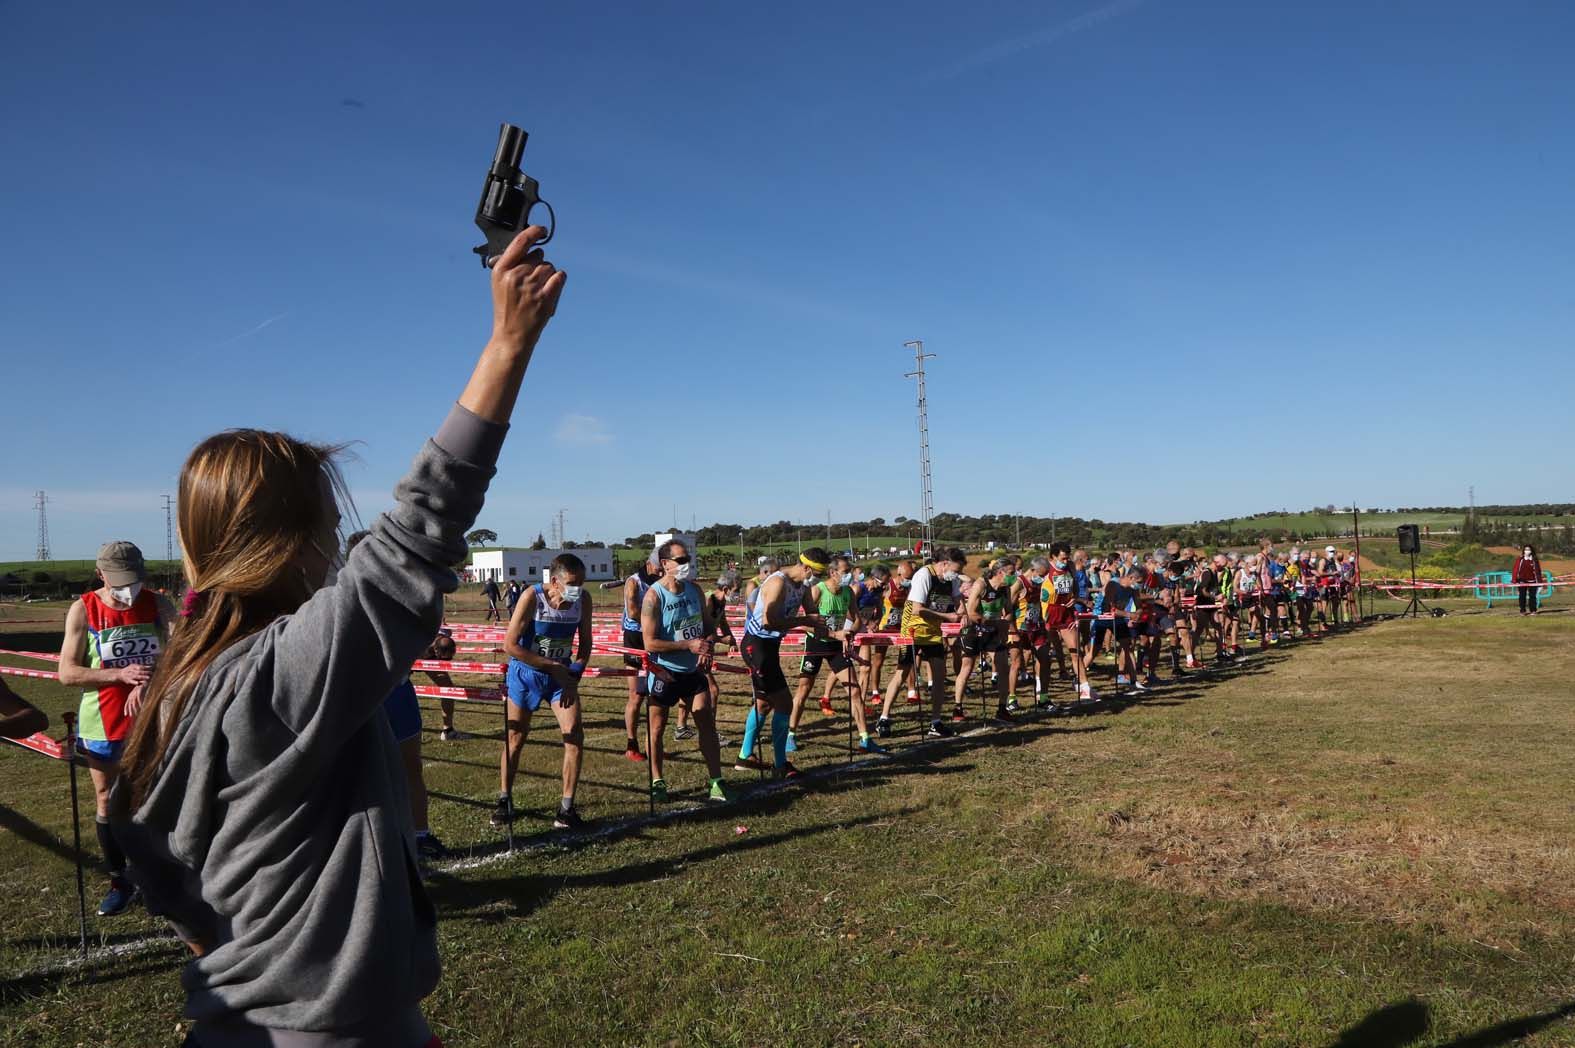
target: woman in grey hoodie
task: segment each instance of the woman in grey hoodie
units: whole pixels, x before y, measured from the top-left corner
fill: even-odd
[[[458,586],[451,566],[463,559],[535,343],[554,311],[565,280],[532,246],[546,231],[534,226],[521,233],[492,269],[494,329],[457,404],[396,489],[397,502],[340,568],[338,499],[344,490],[329,448],[258,430],[229,431],[198,444],[182,469],[178,525],[190,593],[178,627],[152,681],[126,755],[127,852],[151,910],[166,916],[196,955],[182,975],[192,1027],[187,1044],[210,1048],[419,1048],[437,1044],[418,1005],[439,979],[434,912],[416,873],[413,838],[400,755],[380,703],[438,632],[445,595]]]

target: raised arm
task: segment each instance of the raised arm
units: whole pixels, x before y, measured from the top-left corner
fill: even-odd
[[[518,393],[539,336],[555,310],[565,279],[532,247],[546,232],[533,226],[517,236],[492,269],[493,329],[457,402],[435,436],[425,444],[395,492],[396,506],[373,523],[368,537],[353,550],[335,585],[319,590],[293,614],[274,623],[265,634],[268,664],[255,664],[252,671],[272,684],[272,711],[296,736],[296,747],[322,746],[331,751],[375,713],[387,692],[403,679],[441,625],[444,595],[458,588],[453,566],[469,553],[465,537],[480,512]]]

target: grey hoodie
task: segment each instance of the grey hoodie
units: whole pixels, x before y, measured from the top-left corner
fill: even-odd
[[[169,918],[183,937],[207,942],[210,950],[185,968],[186,1016],[199,1020],[192,1037],[205,1048],[247,1045],[420,1046],[428,1035],[417,1003],[435,988],[439,974],[434,911],[417,877],[403,765],[381,704],[441,626],[443,595],[458,587],[452,566],[468,554],[464,537],[480,510],[506,427],[484,421],[456,405],[436,438],[427,442],[396,491],[397,506],[376,521],[336,579],[297,610],[222,653],[203,674],[176,729],[153,788],[122,835],[150,909]]]

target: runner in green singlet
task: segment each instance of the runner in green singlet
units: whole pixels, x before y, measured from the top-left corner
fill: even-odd
[[[848,696],[850,712],[859,736],[858,749],[871,753],[885,752],[870,737],[860,690],[848,651],[861,626],[854,613],[855,594],[852,585],[844,583],[844,576],[850,574],[851,565],[845,557],[836,557],[826,578],[812,586],[808,601],[827,625],[826,637],[807,636],[799,675],[793,699],[787,748],[790,753],[798,750],[797,732],[806,701],[811,692],[823,661],[829,660],[829,668]],[[822,712],[829,716],[835,714],[828,704],[822,706]]]

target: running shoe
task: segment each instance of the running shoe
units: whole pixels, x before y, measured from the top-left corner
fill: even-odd
[[[554,819],[554,829],[582,829],[585,825],[585,821],[575,808],[571,808],[566,811],[560,809]]]
[[[1150,689],[1140,681],[1134,680],[1130,682],[1131,690],[1135,692],[1145,692]]]
[[[495,827],[506,827],[512,819],[513,815],[511,802],[507,798],[499,797],[490,818],[491,825]]]
[[[668,785],[664,779],[656,779],[651,783],[650,792],[652,800],[658,803],[666,803],[668,800]]]
[[[124,877],[116,876],[111,878],[109,890],[96,910],[98,916],[116,916],[127,910],[137,898],[137,889]]]
[[[475,738],[473,734],[454,728],[445,728],[440,731],[440,740],[445,742],[462,741],[469,740]]]
[[[885,738],[890,737],[891,733],[891,722],[889,718],[882,717],[877,720],[876,733],[878,737]]]
[[[734,798],[726,785],[719,780],[711,784],[707,797],[707,801],[721,803],[731,802]]]
[[[783,765],[775,770],[775,777],[780,780],[789,781],[798,779],[802,777],[802,773],[790,762],[784,762]]]
[[[1087,684],[1085,683],[1079,686],[1079,697],[1080,701],[1098,701],[1097,693]]]
[[[820,709],[822,714],[827,717],[835,717],[836,711],[829,700],[822,698],[820,702]]]
[[[639,751],[637,747],[627,747],[624,754],[625,759],[634,762],[644,762],[646,759],[645,755]]]
[[[955,736],[955,731],[947,724],[939,720],[932,720],[925,734],[926,738],[949,738]]]
[[[1015,697],[1011,697],[1002,708],[1007,714],[1021,712],[1022,708]]]
[[[1117,686],[1120,687],[1130,685],[1132,682],[1125,674],[1118,674],[1116,681]]]
[[[1185,664],[1185,668],[1189,670],[1197,668],[1197,663],[1194,656],[1190,655],[1186,657]]]
[[[435,834],[427,833],[416,837],[416,850],[419,858],[424,861],[435,861],[449,857],[450,852],[439,838]]]
[[[1159,683],[1158,677],[1151,673],[1145,676],[1144,681],[1145,685],[1151,688],[1157,686]]]
[[[952,713],[952,721],[955,723],[967,721],[967,715],[964,706],[956,706]]]
[[[786,744],[785,748],[786,752],[791,753],[798,752],[798,745],[795,733],[789,732],[787,736]]]
[[[885,748],[876,743],[874,739],[866,737],[859,742],[857,748],[863,752],[873,754],[884,754],[888,752]]]
[[[1003,705],[998,705],[994,719],[998,722],[1009,723],[1011,719],[1011,712],[1007,706]]]
[[[694,728],[688,725],[684,725],[675,730],[674,735],[674,740],[686,740],[694,738],[697,734]]]
[[[769,766],[762,759],[752,755],[747,757],[742,757],[735,763],[734,770],[741,771],[759,771],[767,769]]]
[[[1048,698],[1044,697],[1037,697],[1034,706],[1035,710],[1049,710],[1053,712],[1056,708],[1056,704]]]
[[[906,695],[906,703],[909,705],[917,705],[921,702],[918,692],[915,690],[909,690]]]

